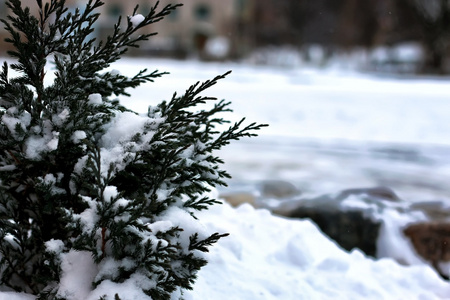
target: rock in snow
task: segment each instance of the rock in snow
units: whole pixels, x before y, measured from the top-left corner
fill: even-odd
[[[411,225],[404,230],[404,234],[409,237],[416,250],[421,256],[423,258],[430,262],[433,266],[443,278],[449,279],[448,270],[444,272],[440,265],[441,264],[450,262],[450,223],[446,222],[426,222]]]

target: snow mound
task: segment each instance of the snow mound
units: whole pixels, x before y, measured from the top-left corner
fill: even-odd
[[[428,266],[402,266],[391,259],[375,260],[367,257],[358,250],[347,253],[322,234],[315,224],[307,220],[291,220],[271,215],[267,210],[258,210],[247,204],[234,209],[226,203],[198,216],[205,222],[207,227],[218,232],[229,232],[230,236],[221,240],[209,252],[209,264],[199,272],[199,277],[193,291],[186,294],[186,300],[203,299],[263,299],[267,300],[274,299],[450,299],[450,284],[444,281]]]
[[[236,209],[225,203],[198,214],[199,218],[209,230],[221,233],[229,232],[230,236],[222,239],[213,247],[208,255],[209,264],[200,271],[193,291],[186,291],[184,295],[185,300],[208,299],[222,300],[235,299],[262,299],[267,300],[314,299],[450,299],[450,284],[444,281],[428,266],[403,266],[390,259],[375,260],[367,257],[359,251],[345,252],[320,232],[316,225],[307,220],[293,220],[274,216],[266,209],[254,209],[251,205],[245,204]],[[63,277],[66,286],[79,292],[67,296],[73,300],[96,299],[108,291],[119,291],[123,300],[136,299],[146,299],[143,294],[137,296],[136,287],[127,281],[121,284],[107,282],[93,291],[86,290],[92,266],[89,257],[81,259],[84,254],[80,252],[71,257],[67,257],[67,264],[63,271],[72,273]],[[0,300],[30,300],[35,298],[29,295],[9,292],[0,292]]]

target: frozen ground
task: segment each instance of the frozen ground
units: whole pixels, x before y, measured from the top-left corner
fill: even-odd
[[[208,91],[208,95],[231,100],[235,113],[226,117],[237,120],[245,115],[250,121],[267,123],[271,126],[260,132],[260,137],[232,144],[221,153],[234,179],[230,181],[230,189],[253,191],[259,181],[278,179],[290,181],[307,194],[318,194],[337,191],[346,188],[375,186],[382,185],[391,187],[402,197],[410,201],[444,199],[450,196],[450,155],[450,85],[447,78],[415,77],[383,77],[330,69],[322,70],[303,68],[293,69],[226,64],[208,64],[190,61],[127,59],[113,67],[129,75],[142,68],[157,69],[172,73],[150,84],[133,91],[131,98],[123,100],[124,105],[144,113],[149,105],[171,97],[173,90],[181,93],[190,85],[198,80],[203,81],[232,69],[233,74]]]

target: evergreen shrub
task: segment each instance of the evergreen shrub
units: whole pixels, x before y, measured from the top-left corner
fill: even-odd
[[[108,37],[100,42],[95,39],[95,25],[99,18],[98,8],[104,4],[99,0],[88,0],[83,9],[69,11],[64,0],[35,1],[40,13],[35,16],[17,0],[8,0],[6,4],[12,13],[2,22],[10,36],[5,40],[15,49],[8,52],[13,64],[4,63],[0,75],[0,286],[35,295],[40,299],[75,299],[82,297],[90,299],[178,299],[184,289],[191,289],[199,269],[208,263],[203,254],[226,233],[207,233],[194,213],[218,203],[209,193],[214,186],[223,185],[230,174],[221,169],[222,160],[214,153],[232,140],[251,136],[264,125],[254,124],[244,125],[243,119],[222,131],[217,128],[229,122],[216,114],[230,111],[228,102],[203,95],[204,91],[228,74],[189,87],[183,95],[174,94],[171,99],[149,107],[147,115],[140,115],[121,105],[118,98],[129,95],[127,90],[152,81],[161,76],[164,72],[143,70],[131,78],[107,69],[131,48],[153,36],[141,30],[161,20],[180,5],[169,4],[161,9],[157,2],[146,16],[140,15],[138,5],[129,17],[117,21]],[[77,282],[80,277],[93,283],[83,295]],[[214,106],[201,106],[213,100]]]

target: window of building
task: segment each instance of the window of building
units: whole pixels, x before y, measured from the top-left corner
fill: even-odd
[[[146,0],[141,3],[137,12],[145,16],[149,14],[152,8],[151,4],[147,1],[149,0]],[[166,18],[167,20],[174,21],[178,19],[179,15],[179,8],[172,11],[171,12]]]
[[[123,10],[121,5],[117,3],[115,3],[108,5],[108,7],[107,12],[109,16],[114,17],[118,17],[122,15],[123,14]]]
[[[210,18],[211,14],[211,10],[209,6],[205,4],[200,4],[195,7],[194,15],[195,14],[196,19],[201,20],[207,20]]]

